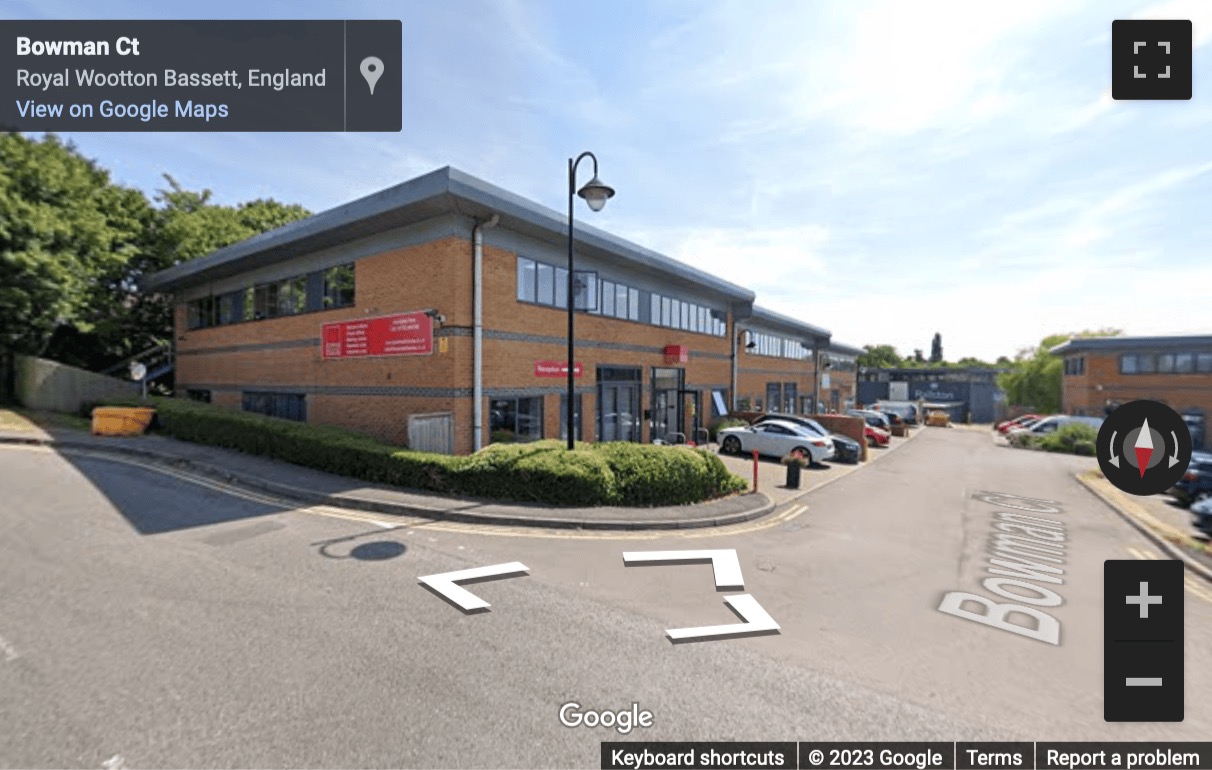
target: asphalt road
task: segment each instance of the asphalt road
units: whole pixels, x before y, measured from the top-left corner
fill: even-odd
[[[725,529],[659,535],[495,530],[322,509],[291,510],[278,501],[132,462],[3,446],[0,456],[0,767],[597,767],[602,740],[1199,740],[1212,733],[1212,605],[1196,585],[1186,592],[1186,720],[1179,724],[1107,724],[1102,721],[1102,561],[1160,554],[1072,477],[1094,461],[996,447],[984,432],[930,430],[893,454],[802,498],[774,518]],[[1059,501],[1063,514],[1033,514],[1063,521],[1067,540],[1060,606],[1046,608],[1061,624],[1060,644],[1052,645],[938,611],[944,593],[960,590],[999,599],[981,588],[996,506],[973,496],[983,490]],[[665,629],[737,622],[715,587],[708,564],[624,567],[624,550],[737,549],[745,588],[782,627],[777,635],[673,645]],[[525,563],[530,575],[466,586],[492,604],[490,612],[466,615],[418,585],[419,576],[515,561]],[[558,709],[567,702],[614,712],[636,704],[653,714],[654,726],[629,733],[561,725]]]

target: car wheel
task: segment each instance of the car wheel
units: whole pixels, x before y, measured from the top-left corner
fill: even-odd
[[[721,446],[721,452],[728,454],[741,454],[741,445],[739,439],[733,436],[727,436],[724,440]]]
[[[1193,504],[1212,498],[1212,492],[1206,491],[1199,491],[1191,498],[1190,503]]]

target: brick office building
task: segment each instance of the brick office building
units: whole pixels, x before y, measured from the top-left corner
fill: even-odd
[[[840,413],[857,405],[857,357],[866,351],[831,340],[823,356],[820,378],[821,400],[825,409]]]
[[[736,410],[741,411],[796,412],[812,413],[819,391],[815,383],[817,351],[828,344],[831,333],[827,330],[805,323],[755,305],[750,314],[737,320]]]
[[[292,419],[344,426],[415,448],[464,453],[499,439],[564,436],[566,369],[567,219],[550,210],[449,167],[152,275],[144,288],[174,295],[178,390],[198,399]],[[777,383],[785,407],[812,395],[812,369],[797,350],[790,359],[770,354],[785,339],[805,347],[828,345],[828,332],[752,306],[755,293],[593,228],[577,225],[576,300],[577,428],[582,439],[648,441],[676,433],[691,439],[708,420],[727,411],[737,388],[766,401],[769,383]],[[738,353],[736,317],[755,334],[756,349]]]
[[[1159,336],[1155,337],[1117,337],[1072,339],[1051,350],[1064,359],[1062,399],[1062,410],[1070,414],[1103,416],[1118,405],[1137,399],[1147,399],[1162,402],[1182,414],[1191,432],[1194,448],[1212,449],[1206,429],[1206,416],[1212,409],[1212,336]]]

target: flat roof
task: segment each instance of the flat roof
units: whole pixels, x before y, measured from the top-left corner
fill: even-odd
[[[253,237],[145,277],[140,286],[144,291],[170,292],[220,278],[228,277],[451,213],[484,220],[497,213],[503,227],[553,243],[565,243],[569,224],[566,216],[457,169],[447,166],[403,183]],[[752,303],[755,292],[588,225],[576,221],[575,238],[582,249],[621,259],[665,276],[717,292],[730,299]]]
[[[832,334],[829,330],[806,323],[760,306],[755,305],[750,316],[742,321],[757,321],[772,326],[778,327],[791,332],[807,335],[815,338],[823,338],[827,340]]]
[[[1212,335],[1175,335],[1171,336],[1103,337],[1073,338],[1049,350],[1054,354],[1062,354],[1081,351],[1103,351],[1110,352],[1118,350],[1149,348],[1169,348],[1212,347]]]
[[[864,354],[867,351],[863,348],[847,345],[837,342],[831,340],[829,346],[828,351],[838,353],[843,355],[856,356]]]

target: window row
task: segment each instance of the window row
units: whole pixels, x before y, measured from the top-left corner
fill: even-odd
[[[805,345],[802,341],[770,334],[757,332],[750,332],[750,342],[754,347],[747,347],[751,353],[758,355],[802,360],[810,358],[812,354],[811,348]]]
[[[727,332],[723,313],[704,306],[653,293],[650,297],[650,322],[655,325],[676,329],[706,334],[719,337],[725,336]]]
[[[203,298],[187,303],[187,326],[190,330],[352,306],[355,302],[355,269],[352,263],[272,282],[263,283],[218,295]]]
[[[1189,353],[1137,354],[1125,354],[1120,356],[1120,374],[1130,374],[1175,373],[1181,374],[1194,373],[1212,373],[1212,353]]]
[[[307,422],[306,409],[306,396],[302,394],[246,391],[242,393],[242,407],[244,411],[252,412],[268,416],[302,422]]]
[[[1064,375],[1084,375],[1086,370],[1084,356],[1064,358]]]
[[[640,290],[620,282],[597,279],[597,273],[576,271],[573,288],[575,309],[600,315],[721,337],[727,334],[725,313],[698,304],[655,293]],[[517,300],[563,309],[568,307],[569,278],[567,269],[519,256],[517,263]]]

